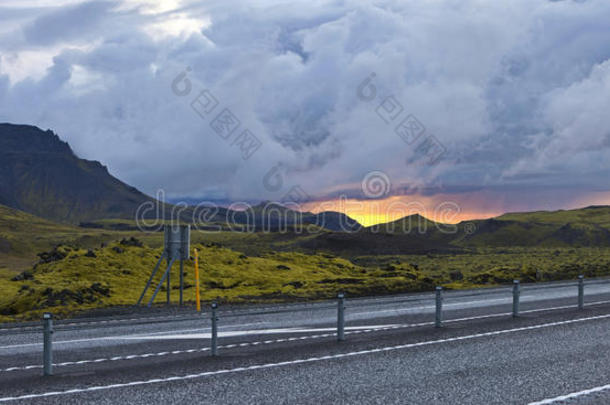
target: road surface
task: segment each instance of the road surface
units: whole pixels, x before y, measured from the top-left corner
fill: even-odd
[[[337,302],[223,309],[219,311],[219,357],[210,356],[210,314],[181,313],[66,321],[57,324],[54,336],[54,376],[42,378],[42,338],[40,326],[6,327],[0,330],[0,402],[136,404],[199,403],[239,404],[250,403],[450,403],[454,404],[529,403],[610,403],[610,280],[586,281],[586,307],[578,311],[575,282],[522,286],[520,317],[512,319],[512,287],[444,292],[442,328],[434,328],[435,294],[417,294],[348,300],[346,304],[346,342],[336,342]]]

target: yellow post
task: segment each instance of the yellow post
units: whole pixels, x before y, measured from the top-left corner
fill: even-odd
[[[194,249],[195,267],[195,277],[196,299],[196,308],[197,312],[201,312],[200,291],[199,275],[198,258],[198,253],[197,249]]]

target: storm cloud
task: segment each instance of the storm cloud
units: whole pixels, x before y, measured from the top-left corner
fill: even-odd
[[[586,202],[586,195],[610,190],[610,3],[604,0],[571,1],[523,0],[492,2],[477,0],[401,1],[219,1],[116,1],[85,2],[13,1],[0,8],[4,28],[0,28],[0,121],[31,124],[52,129],[72,145],[79,156],[102,161],[114,175],[152,195],[162,188],[168,197],[226,201],[280,200],[297,185],[311,201],[337,198],[340,194],[361,197],[361,179],[371,171],[383,171],[392,181],[390,194],[456,195],[507,190],[513,203],[501,209],[545,207],[543,196],[527,202],[532,190],[550,189],[548,196],[563,195],[566,206]],[[410,114],[425,130],[420,140],[410,142],[399,135],[395,128]],[[213,121],[225,108],[239,124],[232,134],[221,133]],[[433,159],[421,142],[432,134],[441,150]],[[246,146],[248,135],[257,141]]]

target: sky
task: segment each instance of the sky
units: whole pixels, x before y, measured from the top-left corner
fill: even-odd
[[[450,222],[498,215],[504,212],[573,208],[610,202],[610,3],[606,0],[504,0],[262,1],[145,1],[4,0],[0,2],[0,121],[34,125],[55,131],[82,158],[101,161],[113,175],[147,193],[173,201],[221,203],[271,201],[295,203],[315,212],[331,209],[345,212],[367,225],[418,212],[430,218]]]

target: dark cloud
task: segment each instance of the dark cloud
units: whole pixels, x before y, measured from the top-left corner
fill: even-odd
[[[23,37],[0,37],[0,74],[9,74],[10,83],[0,75],[0,100],[4,120],[50,127],[68,140],[82,157],[101,160],[118,176],[151,194],[162,188],[171,197],[193,196],[218,200],[279,200],[297,184],[313,199],[331,198],[342,193],[359,199],[361,179],[370,171],[381,170],[392,180],[392,192],[406,195],[463,194],[506,188],[525,199],[532,187],[550,187],[579,190],[608,190],[610,110],[610,3],[602,0],[533,3],[527,0],[481,5],[479,1],[412,3],[389,0],[374,3],[312,2],[235,2],[181,2],[173,9],[158,9],[160,2],[90,2],[41,10],[31,15],[17,10],[8,14],[19,20]],[[380,103],[391,95],[398,104],[402,117],[412,114],[447,150],[435,165],[427,166],[417,143],[407,144],[393,131],[398,121],[387,123],[378,115]],[[240,120],[240,129],[226,141],[209,126],[212,119],[225,107]],[[218,103],[218,109],[202,119],[191,107],[192,101],[206,88]],[[263,145],[246,161],[235,137],[247,128]],[[374,71],[375,100],[358,98],[358,87]],[[192,86],[188,96],[176,96],[171,83],[183,71]],[[282,185],[278,190],[265,187],[263,179],[275,165],[281,167]],[[46,72],[33,67],[46,62]]]

